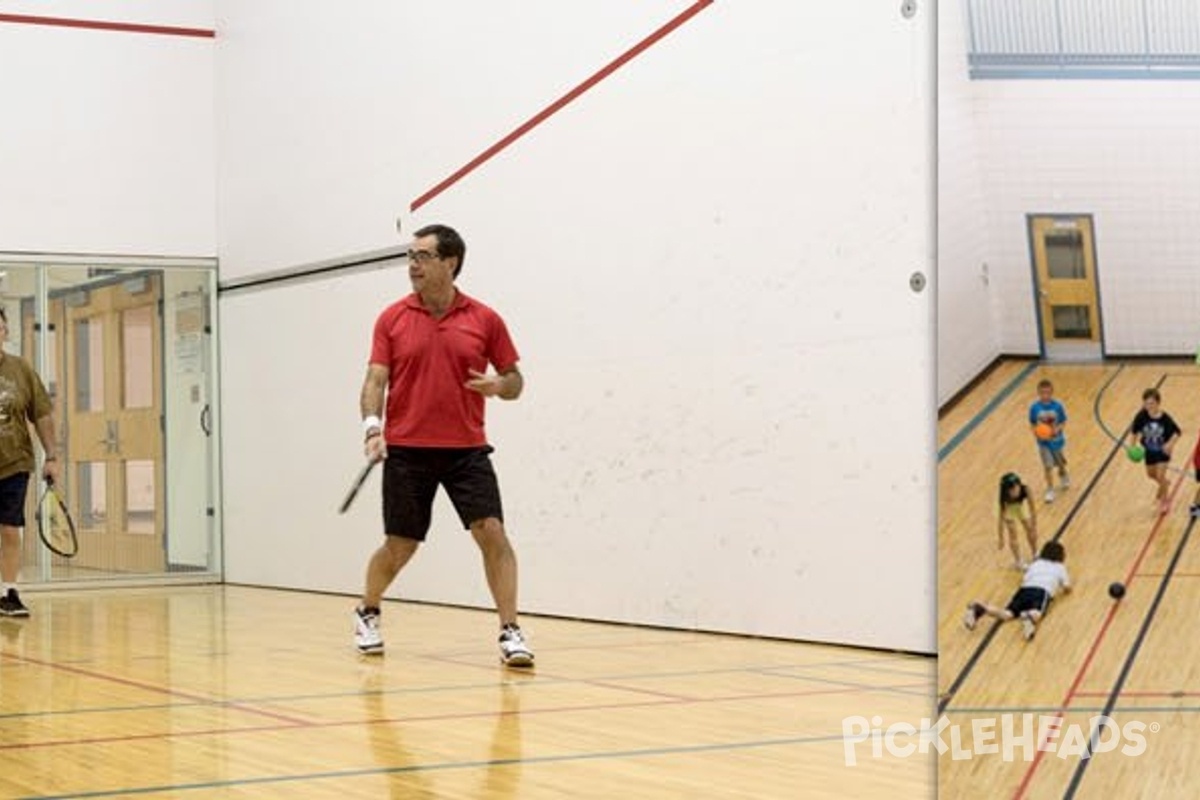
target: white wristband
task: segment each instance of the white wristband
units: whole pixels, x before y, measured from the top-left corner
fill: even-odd
[[[363,419],[362,424],[364,434],[368,433],[373,429],[382,429],[382,421],[378,416],[372,415]]]

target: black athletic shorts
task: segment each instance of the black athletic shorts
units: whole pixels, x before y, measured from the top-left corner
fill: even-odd
[[[494,450],[490,446],[462,449],[389,446],[383,474],[383,517],[385,534],[423,541],[430,529],[433,502],[439,485],[444,487],[464,527],[469,529],[472,523],[490,517],[503,520],[502,507],[497,479],[489,455]]]
[[[1007,608],[1013,615],[1018,617],[1025,611],[1035,610],[1044,615],[1050,601],[1050,595],[1046,590],[1036,587],[1026,586],[1020,588],[1013,596]]]
[[[1147,449],[1144,456],[1145,464],[1148,466],[1164,463],[1169,463],[1170,457],[1164,450],[1153,450]]]
[[[15,527],[22,527],[26,524],[25,515],[25,508],[29,478],[29,472],[20,472],[0,480],[0,524]]]

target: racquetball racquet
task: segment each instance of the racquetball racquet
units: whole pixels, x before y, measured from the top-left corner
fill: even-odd
[[[367,478],[378,462],[378,460],[371,460],[360,471],[343,500],[338,510],[338,514],[344,514],[349,508],[353,502]]]
[[[68,558],[75,556],[78,551],[78,540],[75,525],[64,499],[52,482],[46,481],[37,509],[39,536],[45,546],[52,552],[60,556]]]

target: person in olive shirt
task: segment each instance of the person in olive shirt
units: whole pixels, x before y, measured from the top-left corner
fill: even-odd
[[[35,469],[35,454],[29,427],[32,422],[46,455],[42,476],[51,483],[59,478],[55,429],[51,402],[43,382],[27,360],[2,350],[8,336],[8,325],[5,310],[0,306],[0,579],[4,583],[0,595],[0,616],[24,617],[29,615],[29,611],[20,598],[16,584],[21,564],[21,531],[25,524],[24,512],[30,474]]]

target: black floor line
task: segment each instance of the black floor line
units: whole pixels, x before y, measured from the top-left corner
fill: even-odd
[[[1101,715],[1106,718],[1111,716],[1124,685],[1128,678],[1170,582],[1196,523],[1196,519],[1191,517],[1143,620],[1137,636],[1132,644],[1116,681],[1109,695]],[[1075,796],[1089,764],[1099,755],[1094,751],[1101,734],[1100,726],[1096,726],[1091,733],[1088,750],[1090,757],[1080,758],[1063,799],[1072,800]]]
[[[939,697],[938,706],[939,717],[943,713],[966,681],[984,653],[994,639],[998,630],[1003,623],[999,620],[995,620],[947,690]],[[1050,540],[1059,541],[1083,506],[1086,500],[1117,455],[1123,451],[1118,438],[1110,451]],[[1093,407],[1098,419],[1098,410],[1103,394],[1119,373],[1119,369],[1102,386],[1098,392]],[[1165,372],[1154,385],[1160,389],[1167,377]]]

